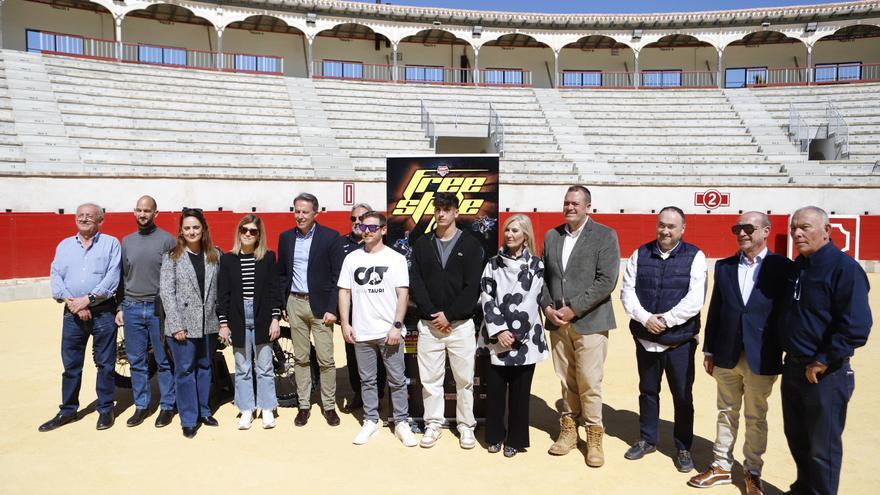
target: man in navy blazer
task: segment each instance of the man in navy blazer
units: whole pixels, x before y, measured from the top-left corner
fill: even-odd
[[[294,199],[295,228],[283,232],[280,236],[278,249],[280,278],[286,301],[286,316],[290,324],[295,356],[295,373],[299,399],[299,410],[294,421],[295,426],[304,426],[309,419],[311,386],[310,361],[311,340],[313,339],[320,372],[321,400],[324,417],[330,426],[336,426],[341,422],[335,410],[336,376],[333,348],[333,329],[337,319],[338,290],[337,283],[343,258],[341,251],[341,238],[336,231],[318,224],[315,220],[319,210],[318,200],[314,195],[302,193]]]
[[[782,371],[782,351],[778,340],[776,316],[785,287],[787,274],[792,263],[787,257],[768,252],[767,241],[770,231],[770,221],[765,213],[751,211],[741,215],[737,224],[732,227],[740,249],[736,255],[717,261],[715,267],[714,287],[707,316],[704,347],[704,367],[717,381],[717,435],[714,447],[714,460],[707,470],[689,479],[688,485],[703,488],[731,483],[734,444],[736,439],[741,405],[745,403],[745,434],[743,471],[747,495],[763,494],[760,477],[767,440],[767,401],[777,377]]]

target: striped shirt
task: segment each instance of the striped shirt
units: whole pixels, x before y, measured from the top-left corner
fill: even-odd
[[[256,260],[253,253],[250,254],[240,253],[239,257],[241,277],[242,293],[243,300],[248,300],[253,301],[255,292],[255,270]],[[281,316],[281,312],[280,308],[272,308],[272,315],[273,319],[279,320]],[[228,320],[227,315],[219,315],[220,324],[227,324]]]

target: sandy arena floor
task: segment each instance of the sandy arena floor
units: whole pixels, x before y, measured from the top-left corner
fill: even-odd
[[[0,494],[96,493],[323,493],[409,493],[430,494],[477,493],[626,494],[651,491],[652,495],[698,493],[684,484],[690,475],[677,472],[672,464],[671,397],[663,390],[660,450],[639,461],[624,460],[623,453],[638,436],[638,393],[634,347],[619,300],[615,300],[618,329],[612,332],[604,382],[606,465],[598,470],[585,466],[584,447],[561,458],[545,453],[558,429],[559,385],[549,361],[537,366],[531,401],[531,448],[512,459],[487,453],[478,429],[479,446],[470,452],[459,449],[456,437],[447,430],[434,449],[404,448],[386,428],[365,447],[350,443],[360,426],[356,417],[342,413],[342,424],[335,428],[327,426],[315,405],[310,423],[302,429],[292,426],[295,409],[282,409],[277,429],[240,431],[235,428],[236,407],[226,403],[216,413],[220,428],[202,428],[194,440],[183,439],[177,420],[165,429],[153,428],[154,415],[138,428],[127,428],[124,423],[133,411],[129,389],[117,390],[116,425],[108,431],[95,431],[94,367],[87,358],[81,394],[82,419],[50,433],[38,433],[37,426],[55,414],[60,397],[60,306],[49,300],[0,303],[0,326],[8,339],[0,351],[0,388],[5,404],[0,411]],[[880,336],[875,335],[866,347],[858,350],[853,362],[857,377],[856,391],[849,406],[840,494],[850,495],[876,493],[879,477],[873,467],[880,435],[869,423],[880,407]],[[783,433],[778,380],[771,399],[769,447],[765,457],[764,478],[768,495],[785,492],[795,473]],[[711,462],[711,447],[715,434],[715,381],[699,368],[694,390],[696,415],[693,453],[698,470]],[[341,338],[337,332],[338,401],[350,395]],[[871,304],[876,322],[880,315],[880,274],[872,274]],[[711,489],[709,493],[723,495],[743,492],[738,465],[734,485]],[[735,453],[741,461],[741,436]]]

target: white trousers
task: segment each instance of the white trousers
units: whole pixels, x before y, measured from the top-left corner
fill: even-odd
[[[759,475],[763,465],[762,455],[766,452],[768,428],[766,417],[768,409],[768,399],[778,375],[760,375],[753,373],[743,353],[737,364],[733,369],[714,368],[713,375],[717,383],[717,406],[718,410],[716,439],[713,449],[715,459],[714,464],[730,472],[734,461],[733,451],[738,431],[740,410],[744,401],[745,439],[743,448],[744,460],[743,467]]]
[[[442,424],[444,420],[444,397],[445,361],[448,353],[450,365],[456,385],[456,420],[459,427],[475,428],[476,424],[473,411],[473,389],[476,343],[475,325],[472,319],[452,322],[452,330],[449,334],[437,330],[426,320],[420,320],[417,326],[419,332],[418,341],[418,361],[420,378],[423,389],[424,419],[425,424]]]

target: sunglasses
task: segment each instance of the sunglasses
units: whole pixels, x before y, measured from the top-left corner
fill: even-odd
[[[731,227],[731,232],[738,236],[741,232],[745,232],[747,236],[748,235],[752,235],[758,228],[753,225],[749,224],[738,224]]]
[[[239,228],[239,234],[243,235],[248,234],[252,236],[258,236],[260,232],[258,228],[248,228],[243,226]]]
[[[352,216],[354,215],[350,216],[350,220],[351,222],[360,221],[362,222],[364,218],[364,215],[356,216]]]
[[[203,214],[203,210],[200,208],[193,208],[185,207],[185,205],[182,209],[182,214],[186,216],[186,215],[193,214]]]
[[[359,228],[364,232],[375,233],[382,228],[381,227],[381,226],[374,224],[363,224]]]

